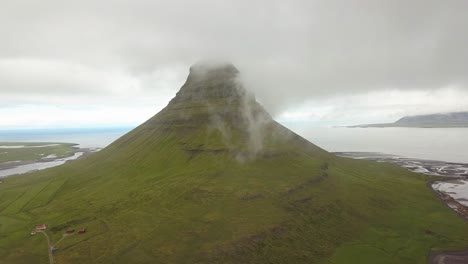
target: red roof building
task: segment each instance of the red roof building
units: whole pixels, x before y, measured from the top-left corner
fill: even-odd
[[[34,228],[37,230],[46,230],[47,229],[47,225],[45,224],[41,224],[43,225],[39,225]]]
[[[79,234],[83,234],[86,233],[86,229],[84,228],[80,229],[78,232]]]

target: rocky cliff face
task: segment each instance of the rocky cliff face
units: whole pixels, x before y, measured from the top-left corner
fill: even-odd
[[[192,134],[197,131],[204,130],[208,131],[215,137],[220,136],[224,144],[223,148],[239,148],[256,153],[262,149],[267,128],[273,125],[278,125],[257,101],[254,96],[246,91],[239,79],[239,72],[232,64],[212,65],[197,64],[191,67],[189,75],[186,82],[164,110],[147,122],[144,126],[167,130],[181,135]]]
[[[163,111],[164,115],[154,117],[155,122],[170,119],[173,121],[196,122],[208,122],[214,118],[228,118],[240,126],[242,122],[259,121],[262,119],[273,121],[270,115],[265,111],[261,105],[257,103],[254,96],[246,91],[239,78],[239,71],[232,64],[210,65],[197,64],[191,67],[189,75],[185,83],[180,90]]]
[[[253,157],[259,155],[273,155],[274,150],[273,145],[278,150],[282,144],[289,144],[291,140],[298,144],[312,145],[300,137],[274,121],[267,111],[257,102],[253,94],[249,93],[241,82],[240,73],[233,64],[196,64],[190,68],[190,72],[185,83],[176,95],[163,110],[142,125],[133,133],[158,133],[158,137],[173,135],[184,145],[184,149],[196,150],[200,152],[212,152],[221,151],[228,152],[236,156]],[[280,143],[275,145],[270,142]]]
[[[207,100],[224,98],[230,100],[240,100],[246,96],[246,92],[238,80],[239,76],[239,72],[235,66],[231,64],[212,65],[196,64],[190,68],[190,72],[186,82],[181,88],[174,99],[171,102],[171,104],[185,102],[207,102]]]

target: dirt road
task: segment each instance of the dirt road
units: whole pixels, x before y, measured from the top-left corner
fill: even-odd
[[[52,264],[54,264],[54,260],[53,256],[52,247],[51,241],[48,235],[45,231],[39,230],[36,232],[41,233],[46,237],[48,246],[49,263]]]

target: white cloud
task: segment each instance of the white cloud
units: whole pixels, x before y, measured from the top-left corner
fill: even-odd
[[[43,106],[31,105],[22,105],[0,110],[0,120],[2,120],[2,125],[0,129],[63,128],[103,127],[114,127],[135,126],[141,123],[153,115],[155,111],[160,110],[152,106],[140,106],[135,107],[114,105],[110,106],[91,106],[79,107],[55,106],[41,105]]]
[[[408,115],[426,114],[456,111],[468,111],[468,92],[457,87],[447,87],[445,88],[430,90],[415,90],[405,91],[396,89],[379,91],[346,96],[336,96],[328,99],[312,100],[283,112],[277,116],[278,120],[285,123],[302,123],[311,126],[332,126],[393,122],[402,117]]]
[[[8,126],[29,124],[72,125],[85,122],[76,111],[66,107],[81,107],[83,115],[92,119],[91,110],[96,111],[96,117],[103,108],[117,107],[115,121],[131,118],[119,111],[127,109],[146,111],[146,107],[161,108],[180,88],[188,72],[188,67],[199,59],[216,58],[232,61],[240,70],[250,89],[256,93],[259,100],[274,114],[287,121],[309,120],[321,124],[364,123],[389,121],[402,115],[426,112],[467,110],[460,100],[465,99],[468,88],[468,38],[466,33],[468,1],[404,0],[320,1],[299,0],[295,1],[264,0],[238,1],[202,0],[198,1],[153,1],[137,0],[101,1],[20,0],[4,2],[0,11],[0,100],[1,118],[10,113]],[[46,111],[27,122],[13,121],[28,117],[25,111],[48,106]],[[53,120],[43,118],[54,114],[72,117]],[[443,88],[457,84],[457,89]],[[61,113],[53,112],[55,105]]]
[[[0,58],[0,89],[3,94],[49,94],[53,96],[76,94],[92,94],[99,95],[111,93],[133,93],[139,86],[139,81],[138,79],[123,72],[112,69],[107,69],[103,70],[79,64],[63,61],[27,58]]]

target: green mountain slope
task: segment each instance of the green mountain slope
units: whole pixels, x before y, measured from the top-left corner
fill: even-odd
[[[56,263],[426,263],[430,250],[468,248],[468,225],[452,211],[444,206],[427,186],[427,177],[412,173],[392,165],[338,158],[307,141],[275,122],[268,114],[239,84],[237,69],[231,65],[215,66],[193,66],[187,81],[173,100],[160,113],[98,153],[63,166],[27,175],[9,178],[0,185],[0,263],[48,263],[46,238],[40,234],[29,236],[32,226],[43,223],[49,224],[48,234],[59,249],[53,253]],[[63,237],[65,230],[84,228],[88,232]]]

